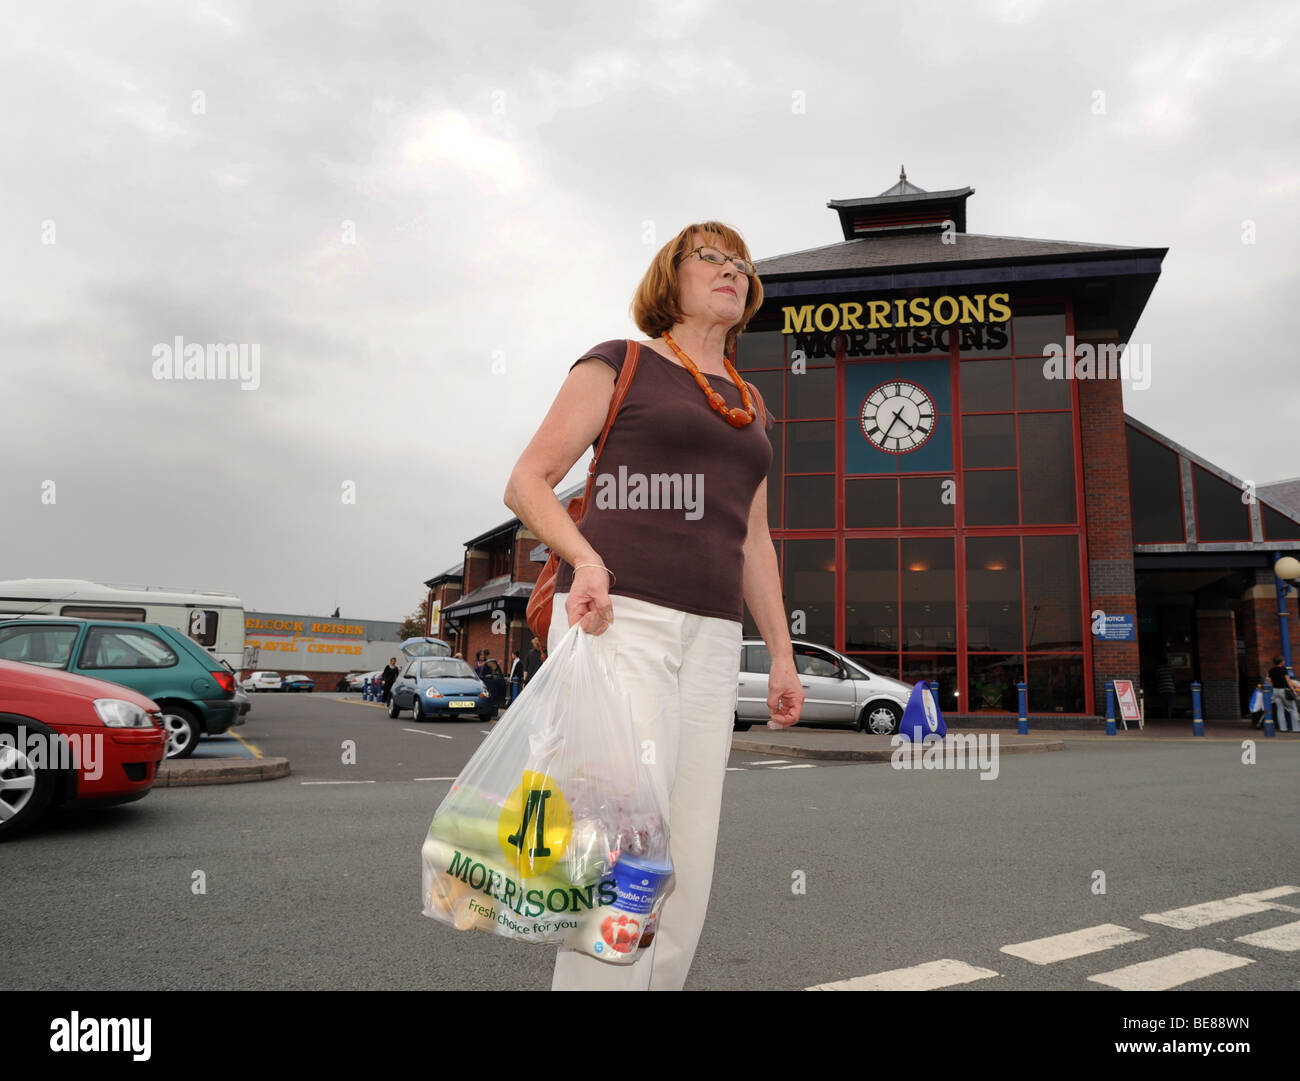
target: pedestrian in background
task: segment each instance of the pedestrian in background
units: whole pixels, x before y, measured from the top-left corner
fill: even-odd
[[[391,689],[399,673],[399,669],[396,665],[396,658],[392,657],[382,673],[381,681],[382,693],[381,700],[385,705],[390,701]]]
[[[1300,686],[1290,675],[1282,657],[1277,655],[1273,659],[1273,667],[1268,670],[1268,677],[1273,689],[1272,698],[1274,719],[1278,731],[1300,732],[1300,711],[1297,706],[1297,692],[1300,692]],[[1288,729],[1287,720],[1291,723]]]
[[[525,684],[536,674],[542,663],[542,655],[540,649],[540,640],[534,636],[531,640],[531,647],[524,659],[523,674],[523,680]]]
[[[517,696],[522,683],[523,669],[524,667],[518,649],[511,652],[512,660],[509,677],[509,695],[508,704],[512,703]]]

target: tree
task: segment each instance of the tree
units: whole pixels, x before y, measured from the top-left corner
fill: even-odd
[[[399,629],[398,635],[401,640],[413,637],[424,636],[428,633],[426,629],[428,624],[428,600],[427,595],[415,612],[408,616]]]

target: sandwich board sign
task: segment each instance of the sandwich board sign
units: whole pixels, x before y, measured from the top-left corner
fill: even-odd
[[[1114,688],[1122,722],[1123,720],[1126,731],[1128,727],[1127,721],[1132,720],[1138,722],[1140,728],[1142,720],[1137,698],[1132,681],[1128,680],[1114,680]]]

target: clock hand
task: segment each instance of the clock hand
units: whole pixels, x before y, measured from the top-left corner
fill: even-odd
[[[893,420],[889,426],[889,428],[884,431],[884,437],[888,438],[893,427],[901,417],[902,409],[900,406],[900,410],[895,415]]]
[[[877,427],[881,430],[883,434],[887,435],[887,432],[884,426],[877,421]],[[893,424],[897,419],[899,413],[895,413],[889,426],[892,429]]]

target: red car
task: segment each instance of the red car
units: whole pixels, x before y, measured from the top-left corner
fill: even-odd
[[[29,826],[51,805],[67,803],[106,805],[133,801],[148,794],[166,750],[167,735],[159,707],[150,699],[124,686],[26,663],[0,660],[0,839]]]

